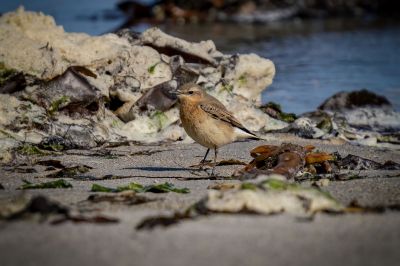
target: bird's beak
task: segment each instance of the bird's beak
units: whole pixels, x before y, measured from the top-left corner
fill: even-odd
[[[182,91],[178,89],[176,90],[172,93],[176,96],[178,96],[182,94]]]

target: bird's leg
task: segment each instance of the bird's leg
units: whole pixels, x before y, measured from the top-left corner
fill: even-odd
[[[201,162],[203,165],[205,162],[207,157],[210,150],[209,148],[208,148],[204,157]]]
[[[200,169],[202,169],[206,161],[206,159],[210,150],[209,148],[208,148],[204,157],[201,161],[200,164]]]
[[[211,176],[214,176],[214,171],[216,167],[217,163],[217,158],[218,150],[215,146],[214,151],[215,155],[214,156],[214,164],[212,169]]]

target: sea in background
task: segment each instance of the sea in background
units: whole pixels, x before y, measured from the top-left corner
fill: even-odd
[[[270,59],[275,63],[277,72],[273,83],[263,94],[263,102],[273,101],[279,103],[286,112],[293,112],[297,114],[314,110],[328,97],[339,91],[349,91],[365,88],[385,96],[391,101],[396,109],[400,111],[400,24],[397,22],[382,20],[377,21],[371,18],[360,21],[351,19],[322,21],[323,20],[305,21],[301,20],[276,22],[265,25],[234,25],[230,24],[190,25],[159,25],[164,31],[187,40],[196,41],[208,39],[214,40],[219,50],[226,53],[255,53]],[[97,35],[116,30],[124,21],[124,16],[116,7],[118,1],[106,0],[71,0],[67,1],[53,0],[28,0],[22,1],[0,0],[0,13],[14,10],[22,4],[26,10],[41,11],[54,17],[57,24],[62,25],[67,32],[85,32],[92,35]],[[151,26],[146,24],[133,26],[133,30],[142,31]]]

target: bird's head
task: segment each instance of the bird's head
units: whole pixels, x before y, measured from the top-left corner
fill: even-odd
[[[189,83],[182,85],[176,92],[176,94],[179,100],[182,101],[198,101],[202,99],[205,95],[205,93],[202,88],[198,85],[194,83]]]

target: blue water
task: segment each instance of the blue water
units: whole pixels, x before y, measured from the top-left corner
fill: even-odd
[[[317,23],[312,23],[311,27],[306,25],[297,33],[280,34],[288,29],[284,23],[267,37],[258,37],[257,33],[263,30],[256,27],[245,30],[237,29],[230,33],[221,26],[215,31],[206,26],[202,28],[187,28],[185,33],[180,33],[172,27],[165,27],[167,31],[189,40],[214,39],[223,52],[256,53],[270,59],[275,63],[277,72],[273,84],[263,93],[263,102],[274,101],[281,104],[285,111],[299,114],[304,112],[313,110],[328,97],[337,92],[343,90],[347,91],[366,88],[387,97],[394,105],[396,109],[400,111],[400,27],[391,25],[375,28],[355,28],[350,31],[344,26],[345,30],[327,31]],[[71,0],[67,1],[55,0],[0,0],[0,12],[12,11],[22,4],[28,10],[41,11],[54,17],[57,24],[62,25],[67,32],[84,32],[95,35],[111,31],[123,23],[124,17],[115,7],[117,0]],[[144,30],[149,25],[142,25],[135,30]],[[322,28],[315,31],[309,28]],[[245,43],[239,39],[246,39]]]
[[[105,33],[114,29],[124,22],[124,16],[116,9],[117,0],[0,0],[0,12],[2,13],[15,10],[20,6],[24,6],[25,10],[36,11],[40,11],[54,17],[57,24],[63,26],[66,31],[71,32],[85,32],[94,35]]]
[[[313,110],[329,96],[341,90],[347,91],[365,88],[385,96],[392,102],[396,109],[400,111],[400,28],[389,28],[387,29],[354,31],[346,32],[322,32],[313,34],[309,36],[301,36],[287,37],[258,43],[251,47],[241,48],[242,52],[254,52],[271,59],[275,63],[277,72],[272,86],[263,93],[263,101],[274,101],[282,104],[286,111],[297,113]]]

